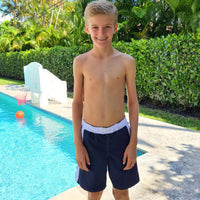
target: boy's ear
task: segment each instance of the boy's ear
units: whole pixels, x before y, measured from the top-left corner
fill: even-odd
[[[114,28],[114,33],[116,33],[118,28],[118,24],[116,24]]]
[[[85,30],[87,34],[90,34],[89,29],[85,23]]]

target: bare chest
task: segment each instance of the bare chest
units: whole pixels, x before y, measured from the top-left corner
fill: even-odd
[[[93,63],[93,64],[88,65],[85,67],[84,74],[84,80],[86,84],[90,84],[94,86],[114,86],[123,82],[124,82],[125,78],[125,71],[123,65],[122,65],[119,63],[107,63],[97,64]]]

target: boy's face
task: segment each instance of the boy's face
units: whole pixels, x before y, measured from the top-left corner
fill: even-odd
[[[92,39],[94,45],[100,46],[104,46],[107,44],[111,44],[112,42],[113,34],[116,33],[118,25],[117,23],[115,26],[114,21],[114,17],[110,15],[106,15],[100,14],[88,18],[88,25],[85,25],[86,32],[91,35],[91,39]]]

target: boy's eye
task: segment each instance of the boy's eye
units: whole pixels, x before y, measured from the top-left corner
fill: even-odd
[[[98,29],[98,27],[92,27],[92,29]]]
[[[106,28],[111,28],[111,26],[106,26]]]

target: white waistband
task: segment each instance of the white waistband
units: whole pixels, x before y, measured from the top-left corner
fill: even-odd
[[[129,126],[127,121],[125,117],[123,118],[125,119],[123,119],[119,122],[109,127],[96,127],[91,125],[87,123],[83,120],[82,123],[82,133],[83,131],[83,130],[87,130],[94,133],[99,134],[107,134],[114,133],[114,132],[119,130],[123,128],[125,125],[128,129],[129,131]]]

